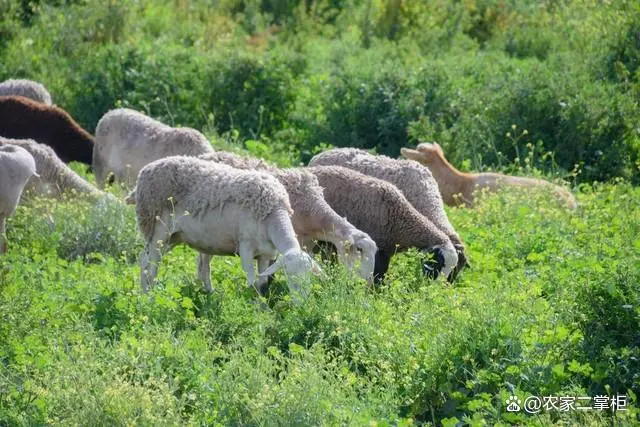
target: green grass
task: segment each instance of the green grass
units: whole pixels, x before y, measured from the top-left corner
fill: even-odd
[[[415,252],[394,257],[385,287],[373,291],[339,267],[325,266],[328,278],[316,280],[312,297],[301,307],[292,305],[281,276],[265,309],[248,288],[237,258],[217,258],[211,267],[216,293],[207,296],[195,278],[195,251],[178,247],[162,261],[157,288],[148,295],[140,294],[136,259],[142,247],[132,208],[107,199],[92,205],[72,198],[56,203],[45,200],[24,201],[9,223],[10,253],[0,258],[0,425],[445,425],[638,425],[637,395],[640,389],[640,189],[640,105],[640,4],[636,1],[441,0],[423,1],[369,0],[46,0],[0,1],[0,80],[24,77],[44,82],[56,102],[91,133],[101,116],[114,107],[135,108],[169,124],[195,127],[210,137],[214,148],[253,154],[283,166],[297,165],[329,146],[358,146],[395,156],[401,147],[424,141],[439,141],[452,163],[463,170],[489,170],[567,180],[578,189],[579,210],[568,213],[547,195],[506,193],[489,197],[476,209],[449,209],[450,219],[466,243],[473,268],[463,272],[455,285],[423,279]],[[631,406],[627,412],[593,411],[547,412],[534,416],[506,412],[506,399],[512,396],[586,396],[627,394]],[[72,166],[90,180],[83,166]]]
[[[157,288],[146,296],[140,293],[135,255],[141,250],[132,207],[108,201],[97,207],[71,200],[55,204],[28,200],[9,222],[10,254],[0,259],[0,425],[62,424],[67,425],[337,425],[407,425],[418,423],[492,425],[501,423],[595,425],[632,425],[638,416],[635,397],[640,389],[640,216],[640,191],[621,181],[615,185],[584,186],[578,197],[580,208],[574,213],[560,208],[548,195],[503,193],[486,198],[476,210],[452,209],[449,216],[467,245],[473,268],[465,271],[454,285],[422,278],[414,252],[394,257],[386,285],[375,291],[337,266],[325,266],[329,277],[316,280],[313,295],[300,307],[292,305],[280,276],[266,308],[257,303],[256,294],[244,287],[244,275],[236,258],[216,258],[211,266],[215,293],[207,296],[195,278],[195,252],[181,246],[163,259]],[[536,417],[507,413],[505,401],[511,395],[590,396],[619,393],[630,397],[630,411],[547,412]]]

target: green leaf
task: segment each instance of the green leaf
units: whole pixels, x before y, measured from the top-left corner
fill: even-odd
[[[441,420],[442,426],[445,427],[456,427],[460,421],[458,418],[454,417],[449,417],[451,418],[446,418]]]

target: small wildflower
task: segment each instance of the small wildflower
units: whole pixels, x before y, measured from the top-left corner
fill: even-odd
[[[512,124],[511,127],[514,131],[515,130],[517,126],[515,125],[517,124]]]
[[[506,137],[510,138],[511,136],[511,132],[507,132],[506,135]]]
[[[526,129],[524,129],[522,134],[524,135],[528,135],[528,130]]]

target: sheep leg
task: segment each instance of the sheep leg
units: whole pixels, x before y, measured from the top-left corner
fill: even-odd
[[[258,276],[257,284],[258,290],[263,297],[268,293],[269,288],[269,284],[271,283],[273,276],[262,276]],[[269,257],[263,256],[258,257],[258,272],[261,273],[263,272],[271,265],[272,261]]]
[[[151,240],[145,247],[140,256],[140,274],[141,286],[143,293],[145,293],[154,286],[159,264],[162,257],[162,250],[156,242],[158,240]]]
[[[0,216],[0,254],[5,254],[8,250],[8,246],[5,231],[5,218],[4,216]]]
[[[383,280],[386,273],[388,269],[391,257],[391,254],[385,251],[379,249],[376,253],[375,259],[374,276],[374,280],[376,284],[380,284]]]
[[[211,255],[203,253],[199,253],[198,258],[198,277],[204,284],[205,291],[210,294],[213,290],[211,282],[210,262],[212,257]]]
[[[240,243],[238,252],[241,259],[242,268],[244,269],[246,273],[249,286],[255,288],[256,280],[254,260],[254,253],[253,249],[250,244]]]

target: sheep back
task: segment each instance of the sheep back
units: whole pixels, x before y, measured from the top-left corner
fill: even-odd
[[[191,216],[197,217],[201,214],[221,207],[224,203],[233,202],[250,211],[259,220],[263,220],[276,209],[285,209],[290,215],[292,211],[286,190],[273,176],[264,172],[243,170],[193,157],[181,156],[175,156],[157,160],[147,165],[140,171],[135,192],[136,208],[142,233],[147,239],[152,235],[156,216],[170,209],[187,210]]]
[[[225,164],[237,168],[242,169],[263,170],[269,172],[279,180],[283,185],[288,193],[291,205],[295,213],[307,216],[322,215],[327,213],[330,208],[324,201],[323,191],[315,175],[301,168],[297,168],[279,169],[258,158],[222,151],[217,151],[199,156],[199,158],[206,160]]]
[[[225,164],[232,167],[240,169],[246,169],[265,170],[271,172],[278,170],[261,159],[253,157],[246,156],[224,151],[216,151],[200,155],[199,158],[209,161]]]
[[[70,115],[60,108],[53,106],[48,106],[20,96],[0,96],[0,135],[8,138],[23,139],[33,139],[39,143],[48,145],[53,149],[60,159],[66,163],[76,161],[91,165],[94,141],[92,136],[76,123]]]
[[[381,179],[393,184],[400,189],[406,198],[419,212],[430,220],[439,228],[455,240],[456,245],[462,243],[450,222],[444,209],[444,203],[440,194],[438,184],[429,169],[411,160],[394,159],[381,155],[373,155],[364,150],[353,148],[340,148],[326,151],[315,156],[310,162],[309,166],[326,165],[343,166],[357,171],[366,175]]]
[[[114,172],[119,180],[126,181],[132,181],[140,170],[148,163],[161,158],[180,155],[189,156],[195,156],[212,151],[212,147],[206,137],[195,129],[184,127],[174,128],[134,110],[123,108],[108,111],[99,121],[96,128],[96,145],[93,158],[93,165],[99,184],[105,178],[108,172]]]
[[[21,96],[48,105],[52,105],[52,98],[45,86],[38,82],[25,79],[10,79],[0,83],[0,96]]]
[[[35,160],[36,170],[39,176],[39,182],[44,185],[38,186],[36,182],[30,183],[29,188],[34,188],[37,194],[49,194],[57,196],[66,191],[74,190],[80,193],[93,194],[99,194],[99,190],[81,177],[70,168],[58,157],[53,149],[46,145],[40,144],[33,140],[29,139],[11,139],[0,137],[0,146],[7,145],[12,145],[19,146],[29,152]]]
[[[399,250],[415,247],[420,248],[448,242],[447,236],[422,215],[410,204],[397,187],[390,183],[341,166],[316,166],[306,168],[315,175],[324,191],[325,200],[339,215],[343,216],[358,229],[368,234],[376,243],[379,249],[393,251],[398,244]]]

